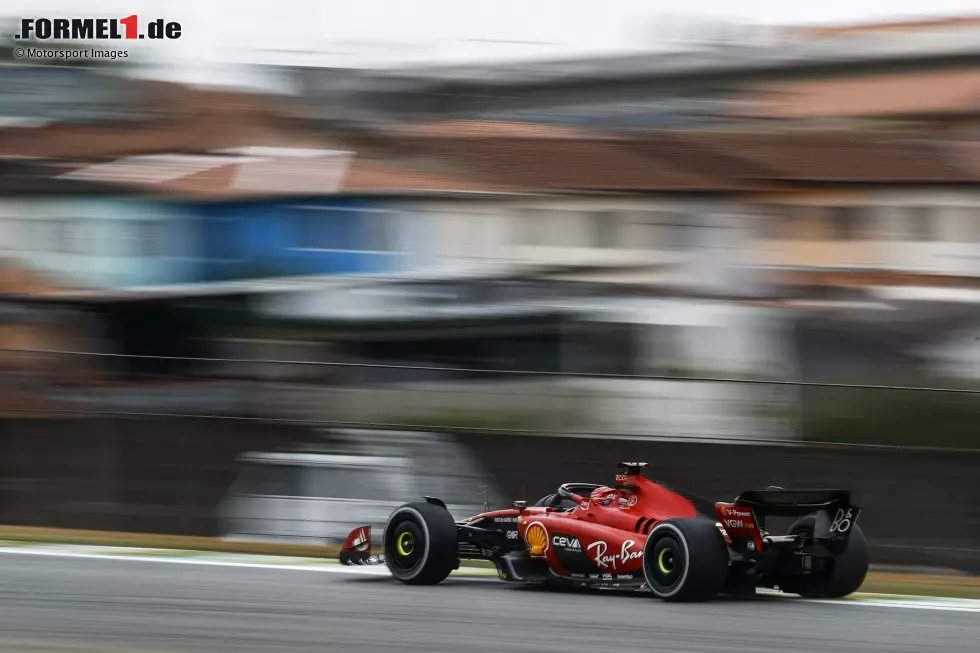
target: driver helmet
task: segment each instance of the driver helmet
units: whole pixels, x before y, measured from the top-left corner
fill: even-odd
[[[605,487],[594,490],[591,497],[592,502],[601,506],[607,506],[611,505],[615,502],[621,505],[625,505],[626,500],[621,491],[614,488]]]

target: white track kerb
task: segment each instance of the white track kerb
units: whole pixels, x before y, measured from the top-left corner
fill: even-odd
[[[122,563],[149,563],[271,569],[283,571],[296,571],[378,576],[391,576],[386,566],[369,567],[343,566],[336,561],[328,559],[270,556],[159,549],[144,549],[120,547],[0,542],[0,555],[18,555],[107,560]],[[759,594],[764,597],[778,597],[790,601],[799,601],[816,604],[827,603],[880,608],[932,610],[980,613],[980,600],[873,594],[867,595],[857,594],[847,599],[806,599],[784,595],[774,591],[760,590]],[[496,570],[472,567],[462,567],[449,577],[504,584],[496,579]]]

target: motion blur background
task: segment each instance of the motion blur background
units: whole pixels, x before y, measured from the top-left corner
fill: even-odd
[[[643,2],[356,3],[88,2],[83,15],[61,2],[5,2],[0,60],[0,524],[334,544],[366,516],[380,526],[394,505],[428,494],[440,495],[460,514],[523,498],[533,502],[563,481],[611,481],[619,460],[646,460],[652,476],[721,501],[766,485],[853,488],[876,564],[980,570],[980,17],[957,13],[973,2],[889,3],[684,3],[687,12],[660,13]],[[167,43],[108,42],[127,58],[23,59],[13,38],[22,17],[126,16],[181,22],[183,36]],[[94,46],[45,42],[45,49]]]

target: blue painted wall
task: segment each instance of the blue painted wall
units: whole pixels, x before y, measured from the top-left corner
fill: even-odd
[[[292,201],[234,202],[195,205],[192,210],[198,217],[203,262],[202,281],[217,281],[253,277],[299,275],[376,273],[396,270],[401,263],[397,233],[397,213],[376,201],[330,197],[326,199],[305,199]]]
[[[46,200],[0,199],[0,248],[4,255],[23,259],[27,264],[82,285],[103,288],[161,285],[296,275],[381,273],[402,269],[410,261],[404,247],[405,213],[396,206],[377,201],[343,198],[207,203],[171,202],[146,198],[101,197]]]
[[[21,260],[27,265],[44,271],[71,284],[97,288],[115,288],[196,282],[202,274],[196,217],[180,206],[148,199],[105,197],[77,197],[53,199],[25,199],[9,198],[0,200],[0,244],[5,256]]]

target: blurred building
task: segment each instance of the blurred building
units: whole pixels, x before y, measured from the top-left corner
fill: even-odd
[[[129,80],[85,67],[42,65],[29,65],[18,61],[17,65],[0,64],[0,126],[42,125],[51,122],[82,122],[101,123],[130,120],[152,109],[143,102],[144,94]],[[0,60],[3,53],[0,44]]]
[[[901,119],[905,121],[961,113],[970,93],[957,94],[956,86],[980,66],[980,19],[959,19],[821,29],[793,28],[747,31],[707,44],[693,43],[676,51],[575,60],[357,71],[295,70],[312,110],[322,116],[366,123],[400,122],[438,117],[582,124],[606,128],[650,128],[693,129],[731,125],[771,126],[775,119],[792,117]],[[895,85],[925,90],[916,99]],[[858,100],[861,85],[868,91]]]
[[[302,97],[263,96],[126,79],[88,68],[0,66],[0,406],[9,433],[3,494],[9,522],[202,533],[282,534],[304,521],[305,536],[342,535],[350,524],[342,509],[348,501],[375,500],[380,523],[392,497],[442,493],[472,513],[479,486],[502,482],[513,499],[536,451],[566,450],[562,474],[588,468],[586,450],[626,451],[666,438],[700,483],[733,482],[732,468],[749,478],[786,452],[733,464],[717,441],[808,439],[891,443],[893,431],[915,444],[975,440],[973,396],[866,394],[853,388],[798,388],[784,381],[972,387],[980,376],[980,177],[977,142],[977,22],[794,33],[769,42],[700,47],[676,55],[527,65],[392,71],[298,71],[309,84]],[[795,459],[790,469],[820,480],[845,457],[859,478],[875,452]],[[319,433],[310,423],[455,433],[409,450],[407,434]],[[416,470],[367,490],[355,479],[393,455]],[[888,474],[864,479],[882,508],[895,504]],[[943,462],[940,495],[967,473]],[[892,471],[922,470],[918,454],[908,454]],[[921,543],[895,535],[896,548],[921,554]],[[578,435],[582,439],[524,438],[529,434]]]
[[[42,305],[70,308],[92,318],[86,350],[130,356],[98,359],[127,383],[173,378],[281,384],[261,400],[241,393],[221,405],[340,421],[434,419],[448,405],[471,417],[492,404],[526,422],[545,401],[561,419],[547,428],[730,437],[734,435],[791,432],[785,418],[772,428],[743,416],[745,405],[796,402],[787,394],[730,385],[604,378],[600,375],[717,376],[794,379],[803,374],[850,375],[855,367],[818,345],[800,344],[807,324],[854,337],[854,352],[863,348],[862,324],[900,324],[922,337],[892,340],[866,368],[884,370],[911,347],[949,354],[973,322],[973,297],[954,308],[938,287],[969,291],[980,269],[980,173],[972,143],[946,139],[970,134],[969,94],[927,94],[941,111],[925,112],[921,93],[894,115],[855,110],[858,95],[821,115],[794,115],[777,84],[862,84],[871,74],[905,89],[925,75],[967,81],[978,53],[956,38],[919,37],[915,58],[903,40],[812,35],[787,50],[764,45],[625,62],[613,75],[605,61],[578,67],[558,62],[537,78],[516,70],[494,77],[486,71],[366,74],[339,95],[308,94],[302,101],[131,81],[107,81],[99,114],[53,115],[48,124],[0,129],[0,240],[9,260],[55,279],[61,290],[45,294]],[[220,365],[176,359],[226,357],[454,368],[458,373],[288,365]],[[517,116],[545,123],[444,119],[403,122],[432,114]],[[488,84],[491,97],[476,110],[453,92]],[[605,121],[636,93],[636,114],[652,121]],[[495,106],[496,95],[521,87],[520,106]],[[930,310],[956,316],[956,329],[926,319]],[[435,111],[424,104],[429,93],[453,91]],[[101,88],[90,71],[80,70],[72,84]],[[570,120],[549,120],[534,113],[555,107]],[[547,371],[541,380],[504,374],[508,371]],[[596,109],[586,121],[573,118],[586,105]],[[304,394],[298,384],[334,385]],[[900,303],[895,289],[920,293]],[[951,370],[925,361],[915,369]],[[397,98],[382,89],[396,78]],[[554,380],[573,371],[590,378]],[[887,131],[870,128],[894,117]],[[125,115],[108,111],[117,99]]]

